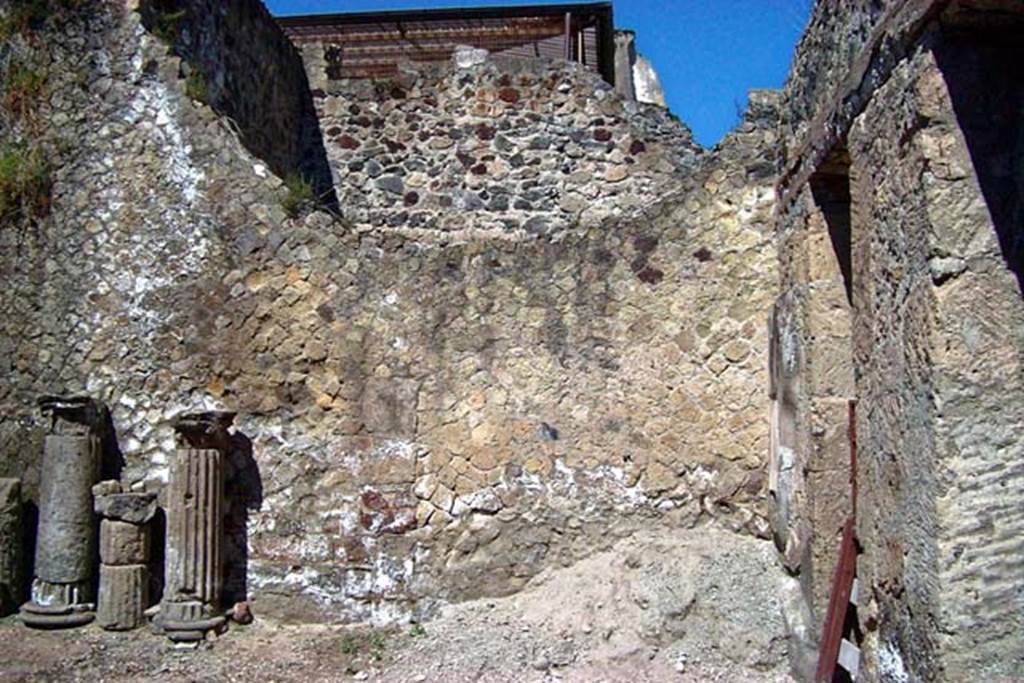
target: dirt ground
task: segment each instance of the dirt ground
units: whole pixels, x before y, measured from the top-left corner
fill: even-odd
[[[94,626],[63,632],[29,631],[12,617],[0,621],[0,683],[51,681],[245,681],[306,683],[362,680],[398,682],[460,681],[631,681],[789,681],[786,637],[780,609],[787,581],[769,544],[706,527],[689,531],[657,530],[627,540],[572,567],[544,572],[516,596],[451,605],[429,622],[385,629],[279,624],[258,615],[252,626],[233,626],[229,632],[192,650],[175,650],[167,640],[145,628],[131,633],[108,633]]]

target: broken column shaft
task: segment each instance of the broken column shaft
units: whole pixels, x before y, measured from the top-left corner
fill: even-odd
[[[149,523],[156,513],[156,495],[152,493],[123,493],[118,481],[108,481],[94,486],[95,510],[102,518],[100,530],[100,582],[97,611],[97,623],[106,630],[131,630],[144,624],[144,611],[148,607],[149,587],[149,573],[148,568],[150,537]]]
[[[175,426],[180,444],[171,464],[166,506],[167,514],[167,541],[164,596],[161,605],[160,623],[171,640],[182,642],[201,640],[207,631],[219,629],[226,623],[220,609],[222,580],[223,488],[223,459],[230,442],[229,427],[234,417],[233,413],[212,412],[184,415]]]
[[[22,606],[21,619],[28,626],[38,628],[66,628],[86,624],[93,619],[93,575],[96,526],[93,511],[92,487],[99,478],[101,463],[101,431],[104,427],[105,406],[88,398],[43,397],[39,402],[44,414],[51,418],[50,431],[45,438],[41,473],[39,519],[35,557],[35,571],[30,602]]]

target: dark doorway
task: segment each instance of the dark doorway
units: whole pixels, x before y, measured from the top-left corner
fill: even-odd
[[[935,50],[936,59],[948,87],[957,121],[962,132],[1007,265],[1017,278],[1019,285],[1024,283],[1024,14],[994,13],[964,17],[965,24],[946,26]]]
[[[845,147],[839,147],[832,151],[810,180],[810,185],[815,202],[823,214],[842,277],[848,301],[852,306],[852,250],[851,232],[852,218],[851,213],[850,166],[850,157]]]

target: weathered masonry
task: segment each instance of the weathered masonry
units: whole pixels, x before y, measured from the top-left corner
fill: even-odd
[[[1008,2],[821,3],[802,42],[786,90],[782,160],[776,226],[783,290],[773,312],[773,527],[787,564],[800,572],[807,602],[819,621],[824,617],[844,521],[856,511],[858,606],[864,672],[871,680],[958,680],[1020,676],[1024,670],[1024,634],[1021,608],[1024,469],[1020,440],[1024,319],[1020,283],[1022,238],[1022,105],[1024,101],[1024,7]],[[856,471],[851,473],[848,431],[857,439]],[[851,475],[857,480],[857,498],[850,499]],[[849,422],[851,400],[857,405],[855,423]]]
[[[259,1],[86,3],[31,26],[45,41],[14,33],[0,54],[0,69],[45,65],[48,85],[36,101],[19,100],[0,141],[53,159],[45,202],[19,196],[0,228],[0,490],[0,605],[71,625],[96,616],[106,628],[131,628],[158,599],[168,636],[190,642],[222,628],[225,608],[248,598],[256,613],[293,621],[394,623],[429,616],[443,603],[513,593],[546,568],[571,565],[653,524],[679,529],[712,523],[777,545],[780,565],[799,581],[799,599],[786,603],[794,672],[806,679],[839,636],[863,679],[889,681],[991,679],[1024,675],[1022,610],[1024,315],[1021,299],[1024,165],[1024,8],[1003,0],[849,0],[818,3],[782,92],[755,91],[737,128],[712,150],[700,149],[684,125],[640,93],[630,35],[615,32],[608,4],[449,13],[272,18]],[[35,399],[54,393],[91,397],[104,419],[44,424]],[[65,543],[68,569],[30,556],[16,527],[39,510],[36,548]],[[832,601],[844,528],[857,585],[853,606]],[[65,468],[64,454],[90,466],[63,476],[74,495],[55,499],[47,471]],[[849,626],[821,641],[823,625]],[[100,528],[101,558],[91,555]]]

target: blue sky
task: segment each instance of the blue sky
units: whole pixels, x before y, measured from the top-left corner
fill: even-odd
[[[812,0],[614,0],[615,25],[636,31],[639,50],[653,62],[663,82],[670,109],[692,128],[698,141],[705,146],[712,146],[735,125],[746,102],[746,93],[750,88],[780,87],[784,81],[796,43],[806,22]],[[276,15],[396,9],[525,4],[545,4],[540,2],[503,2],[499,0],[280,0],[265,0],[269,9]]]

